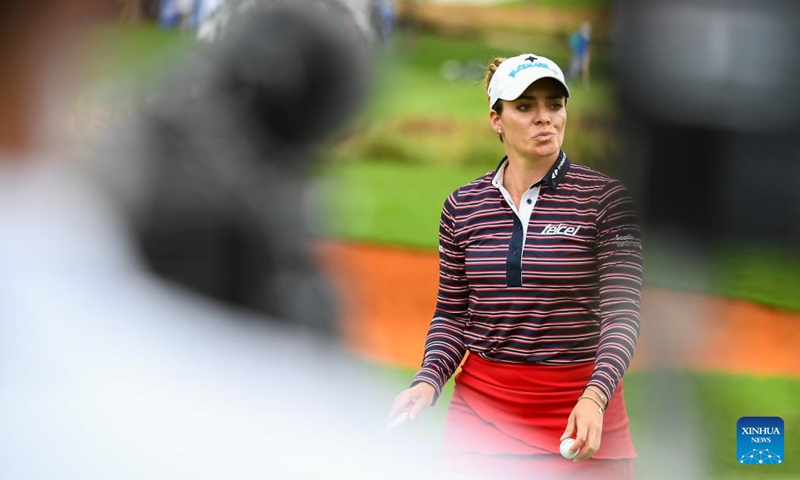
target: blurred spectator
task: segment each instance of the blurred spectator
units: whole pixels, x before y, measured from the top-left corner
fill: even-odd
[[[800,96],[796,86],[800,65],[800,4],[793,0],[721,2],[712,0],[684,1],[661,0],[646,2],[626,0],[615,3],[619,92],[626,145],[627,174],[642,206],[644,230],[648,232],[650,245],[660,247],[660,254],[669,260],[668,269],[691,284],[709,286],[711,260],[721,247],[746,244],[755,250],[794,249],[800,244],[800,161],[800,115],[796,107]],[[643,402],[656,434],[641,443],[642,465],[648,479],[704,479],[706,451],[715,447],[700,442],[694,432],[703,426],[697,421],[695,383],[682,372],[660,376]],[[662,372],[676,366],[676,360],[693,355],[706,339],[708,328],[707,303],[700,301],[692,305],[678,305],[644,311],[654,343],[653,360]]]
[[[161,28],[166,29],[178,28],[179,27],[185,30],[193,30],[197,28],[199,24],[202,7],[202,0],[161,0],[160,5],[159,21]]]
[[[394,25],[396,18],[396,8],[393,0],[374,0],[373,7],[375,18],[375,24],[380,34],[380,37],[384,45],[390,45],[392,41],[392,37]]]
[[[244,10],[236,23],[229,26],[223,42],[209,46],[211,55],[202,55],[168,81],[163,93],[155,97],[136,123],[126,127],[119,142],[132,144],[122,150],[133,155],[109,154],[98,164],[104,181],[123,204],[134,223],[134,233],[146,261],[159,275],[228,303],[249,307],[319,332],[335,333],[333,294],[310,255],[312,237],[308,227],[315,225],[316,206],[311,204],[308,177],[318,145],[359,103],[364,94],[367,52],[364,39],[349,28],[349,11],[333,2],[307,1],[301,5],[313,19],[328,18],[322,25],[310,24],[307,31],[296,27],[294,18],[285,18],[288,6],[265,5]],[[261,16],[266,17],[261,32],[241,19]],[[110,151],[120,151],[119,145],[111,144]],[[285,43],[292,48],[274,49]],[[285,63],[287,70],[274,69]],[[327,38],[339,38],[338,45]]]
[[[180,0],[161,0],[159,10],[159,24],[162,29],[170,29],[178,27],[181,22]]]
[[[569,79],[574,81],[579,79],[584,84],[588,84],[589,80],[589,72],[591,52],[590,49],[591,23],[585,20],[578,29],[571,34],[569,38],[569,43],[571,54],[571,60],[569,70]]]

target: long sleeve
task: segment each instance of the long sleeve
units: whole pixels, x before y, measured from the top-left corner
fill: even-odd
[[[600,336],[594,371],[588,384],[600,388],[610,400],[631,361],[639,334],[640,304],[642,285],[642,242],[634,205],[625,187],[613,180],[605,189],[598,203],[597,226],[597,259],[599,274],[600,318]]]
[[[456,192],[445,201],[441,216],[439,232],[439,284],[436,308],[426,338],[423,362],[421,368],[412,381],[412,386],[423,381],[435,387],[437,399],[443,386],[456,370],[465,355],[464,329],[466,324],[469,295],[469,287],[465,271],[465,252],[456,239],[455,226]]]

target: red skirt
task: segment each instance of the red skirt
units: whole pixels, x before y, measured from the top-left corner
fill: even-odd
[[[442,447],[441,466],[443,470],[486,479],[558,478],[562,474],[572,478],[610,478],[622,480],[632,478],[632,460],[636,455],[630,438],[629,425],[621,383],[610,400],[604,416],[604,423],[600,449],[589,461],[575,462],[560,457],[559,444],[569,416],[590,378],[594,367],[593,363],[568,365],[510,364],[487,361],[476,354],[470,354],[455,381],[455,388],[448,413]]]

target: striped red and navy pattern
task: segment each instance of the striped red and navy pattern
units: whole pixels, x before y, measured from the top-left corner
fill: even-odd
[[[551,170],[536,186],[540,191],[529,222],[525,239],[521,222],[492,181],[496,170],[458,189],[445,200],[440,223],[440,278],[436,310],[428,332],[422,366],[411,384],[426,382],[435,387],[437,394],[455,371],[467,351],[495,362],[557,364],[595,362],[593,374],[588,384],[598,387],[610,399],[632,358],[639,332],[639,310],[642,282],[642,244],[633,202],[622,183],[582,165],[573,163],[562,152]]]

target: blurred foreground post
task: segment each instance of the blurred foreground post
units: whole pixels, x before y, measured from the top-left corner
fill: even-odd
[[[671,269],[696,286],[707,282],[709,254],[715,246],[745,241],[761,248],[800,246],[800,109],[800,91],[796,87],[800,64],[800,4],[792,1],[666,1],[639,2],[623,0],[616,4],[619,91],[628,146],[627,172],[635,181],[628,182],[639,196],[648,246],[668,260]],[[637,441],[648,479],[704,479],[707,445],[699,444],[697,434],[704,426],[694,410],[693,393],[683,374],[675,369],[676,361],[691,355],[705,337],[703,304],[666,306],[657,310],[643,311],[642,332],[655,340],[656,388],[645,400],[653,437]]]

